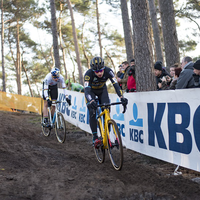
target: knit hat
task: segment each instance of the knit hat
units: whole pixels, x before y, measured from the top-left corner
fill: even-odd
[[[193,66],[194,68],[195,69],[200,70],[200,59],[196,61]]]
[[[156,69],[162,71],[162,62],[161,61],[157,61],[154,65],[154,69]]]

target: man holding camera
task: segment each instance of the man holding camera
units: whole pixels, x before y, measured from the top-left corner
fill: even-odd
[[[168,89],[168,88],[170,84],[171,83],[166,80],[170,80],[167,78],[170,77],[170,76],[162,65],[162,62],[161,61],[157,61],[154,65],[154,73],[156,77],[157,90],[164,90]]]

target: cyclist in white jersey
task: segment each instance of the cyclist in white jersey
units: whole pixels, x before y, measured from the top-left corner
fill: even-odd
[[[60,74],[60,70],[57,68],[53,68],[50,73],[47,74],[43,82],[43,97],[44,101],[43,114],[45,119],[44,120],[45,124],[48,124],[48,106],[50,107],[52,105],[52,110],[52,114],[53,116],[55,109],[55,105],[53,104],[51,103],[57,100],[58,96],[58,91],[57,84],[60,83],[62,84],[62,88],[64,89],[64,93],[66,96],[66,100],[69,105],[71,105],[71,101],[68,97],[67,93],[66,86],[64,79],[64,77]],[[51,99],[50,101],[49,97],[50,95]]]

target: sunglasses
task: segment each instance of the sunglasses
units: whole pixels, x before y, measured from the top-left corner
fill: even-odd
[[[58,79],[59,77],[52,76],[54,80],[55,79]]]
[[[98,73],[103,71],[105,69],[103,68],[99,70],[94,70],[95,73]]]

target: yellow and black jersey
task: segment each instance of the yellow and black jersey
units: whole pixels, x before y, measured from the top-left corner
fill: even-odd
[[[118,84],[113,71],[110,68],[106,67],[104,69],[104,73],[102,77],[100,79],[99,77],[95,75],[94,71],[91,69],[90,69],[86,72],[84,76],[84,80],[85,94],[87,101],[88,101],[92,100],[87,98],[87,97],[90,93],[90,91],[99,90],[105,88],[106,88],[106,82],[109,78],[115,88],[116,92],[120,98],[121,95],[122,97],[122,92]]]

